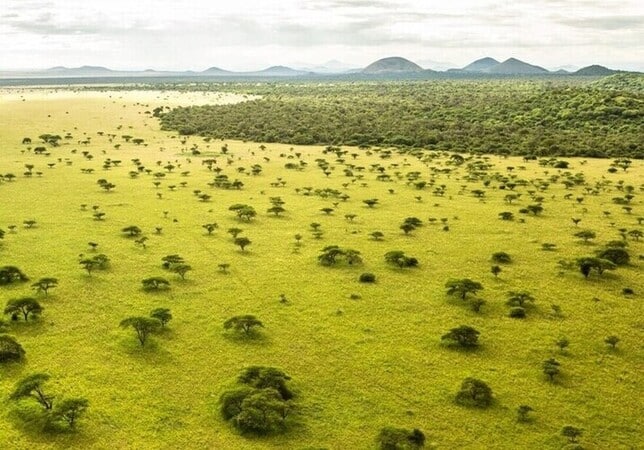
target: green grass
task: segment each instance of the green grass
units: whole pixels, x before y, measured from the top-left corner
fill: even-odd
[[[10,331],[28,352],[24,363],[0,367],[0,441],[8,448],[292,448],[369,449],[382,426],[419,427],[438,448],[559,448],[566,442],[559,430],[568,423],[585,429],[581,442],[589,448],[631,448],[643,445],[638,425],[642,388],[641,255],[643,243],[630,240],[631,266],[585,280],[577,271],[560,273],[557,261],[588,255],[609,240],[619,239],[618,228],[639,229],[642,161],[636,160],[626,173],[608,174],[609,161],[569,159],[572,173],[583,172],[590,187],[604,178],[613,181],[606,191],[576,204],[584,185],[567,191],[559,181],[544,191],[544,213],[538,217],[520,215],[517,210],[531,203],[525,186],[515,189],[524,195],[514,205],[505,205],[499,183],[466,182],[464,166],[436,177],[436,185],[447,184],[445,197],[433,196],[430,188],[420,191],[395,178],[394,172],[420,171],[425,182],[431,177],[426,165],[411,154],[393,153],[389,160],[361,150],[355,162],[348,154],[345,162],[365,166],[364,179],[353,182],[332,154],[323,155],[321,147],[307,147],[227,141],[231,164],[219,153],[223,142],[191,137],[183,144],[144,112],[169,101],[140,100],[135,93],[118,93],[119,98],[50,98],[27,92],[26,101],[4,100],[0,109],[0,173],[16,173],[16,181],[0,183],[0,229],[19,226],[0,242],[0,265],[17,265],[33,279],[57,276],[61,285],[40,301],[46,309],[38,322],[11,324]],[[243,367],[256,364],[277,366],[292,376],[299,407],[290,433],[262,438],[240,436],[218,413],[217,400]],[[80,395],[90,399],[90,408],[74,434],[47,434],[20,418],[23,407],[5,400],[20,377],[40,370],[53,375],[47,389],[59,397]],[[143,349],[132,331],[117,326],[128,315],[146,315],[155,307],[169,307],[174,317],[166,332],[152,337]],[[482,378],[493,388],[495,405],[484,412],[458,406],[452,401],[464,377]],[[463,276],[482,282],[485,289],[478,294],[487,301],[480,315],[445,294],[445,281]],[[518,178],[528,181],[566,172],[514,158],[489,157],[491,175],[513,165]],[[253,314],[265,323],[261,339],[241,341],[224,332],[223,321],[237,314]],[[461,323],[480,330],[481,349],[462,353],[441,345],[440,336]],[[321,267],[316,260],[321,248],[334,244],[361,251],[365,263],[359,267]],[[534,294],[537,304],[524,321],[507,318],[506,292],[526,289]],[[47,157],[27,152],[21,138],[46,133],[61,134],[73,135]],[[157,190],[150,174],[131,180],[132,157],[157,172],[156,161],[179,161],[181,168],[166,176]],[[200,161],[214,156],[225,173],[244,182],[243,190],[219,190],[206,186],[215,176]],[[110,269],[87,275],[78,264],[79,253],[91,257],[90,240],[111,259]],[[161,257],[177,252],[194,268],[184,280],[161,269]],[[636,187],[630,215],[611,202],[618,179]],[[419,268],[400,270],[385,265],[383,254],[398,249],[419,259]],[[346,202],[295,193],[296,187],[341,189],[351,197]],[[165,275],[172,283],[168,292],[148,293],[141,290],[141,279]],[[235,203],[250,203],[259,214],[251,223],[239,222],[227,207]],[[552,355],[562,363],[562,376],[552,385],[541,371],[541,363]],[[130,224],[140,226],[149,238],[143,250],[119,232]],[[490,272],[492,252],[507,251],[513,258],[496,279]],[[29,283],[0,288],[0,302],[30,293]],[[226,229],[238,226],[253,243],[240,253]],[[426,224],[406,237],[398,227],[404,217],[417,216]],[[265,212],[274,196],[284,199],[287,214],[276,219]],[[516,423],[516,408],[523,403],[535,408],[533,423]],[[283,169],[297,151],[309,165],[301,172]],[[572,234],[586,228],[597,231],[596,243],[584,245]],[[369,168],[379,162],[395,181],[382,183]],[[327,178],[314,161],[324,157],[335,169]],[[570,348],[562,354],[553,342],[563,334],[571,340]],[[113,193],[103,192],[95,182],[101,177],[117,185]],[[249,168],[255,163],[264,169],[258,176],[237,173],[237,167]],[[448,218],[449,231],[427,223],[428,217]],[[361,272],[376,273],[376,285],[357,282]],[[613,333],[622,339],[613,352],[602,340]],[[144,138],[147,147],[123,142],[121,134]],[[322,223],[323,239],[312,239],[309,224]],[[121,166],[104,171],[101,165],[106,158],[123,160]],[[197,188],[212,195],[211,202],[199,202],[192,192]],[[24,164],[32,164],[43,176],[23,177]],[[92,220],[92,204],[107,214],[104,222]],[[200,225],[216,221],[220,228],[209,237]],[[449,155],[443,155],[427,165],[445,169]],[[560,304],[564,318],[553,318],[549,305]],[[514,222],[498,220],[501,211],[515,212]],[[303,246],[295,253],[294,234],[303,234]],[[369,209],[361,201],[377,197],[381,204]],[[377,229],[386,235],[380,243],[368,238]],[[473,189],[486,190],[485,202],[470,194]],[[541,251],[543,242],[557,243],[557,251]],[[26,219],[38,220],[35,229],[22,228]],[[319,210],[340,202],[331,216]],[[230,263],[230,274],[220,273],[219,263]],[[202,157],[191,156],[189,149],[197,143]],[[636,296],[622,296],[623,287],[634,288]],[[113,143],[96,132],[118,135]],[[82,157],[84,149],[95,155],[91,162]],[[173,193],[166,186],[187,181]],[[279,176],[287,186],[272,186]],[[570,218],[583,218],[577,229]],[[90,145],[76,143],[91,135]],[[358,214],[352,223],[344,214]],[[282,292],[290,303],[279,303]]]

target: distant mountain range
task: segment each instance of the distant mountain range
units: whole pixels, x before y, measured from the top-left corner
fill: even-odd
[[[534,76],[544,75],[577,76],[606,76],[621,72],[598,65],[592,65],[572,72],[563,68],[553,71],[513,58],[500,62],[490,57],[479,59],[461,68],[452,68],[442,71],[427,69],[405,58],[396,56],[379,59],[362,69],[348,69],[346,65],[333,60],[326,64],[302,69],[296,69],[284,66],[274,66],[258,71],[238,72],[222,69],[218,67],[211,67],[203,71],[160,71],[151,69],[140,71],[121,71],[99,66],[84,66],[73,68],[59,66],[43,70],[0,71],[0,78],[33,79],[64,78],[155,78],[160,77],[177,78],[274,78],[352,76],[387,76],[402,77],[409,76],[415,78],[438,76]]]

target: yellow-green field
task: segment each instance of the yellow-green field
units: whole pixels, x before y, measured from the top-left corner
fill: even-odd
[[[424,161],[410,154],[349,149],[342,162],[322,148],[184,138],[162,131],[148,112],[156,107],[243,99],[227,95],[116,91],[96,93],[27,89],[0,91],[0,174],[15,173],[15,180],[0,182],[0,228],[7,232],[0,242],[0,266],[17,265],[33,280],[56,276],[60,286],[39,298],[45,312],[34,323],[11,322],[8,330],[26,349],[25,361],[0,367],[0,448],[197,449],[370,449],[383,425],[421,429],[436,448],[560,448],[567,443],[560,433],[564,424],[583,428],[582,445],[592,449],[642,448],[642,346],[642,240],[628,239],[631,264],[585,280],[578,270],[562,271],[557,261],[590,255],[608,241],[620,239],[619,228],[640,229],[643,163],[635,160],[626,172],[608,173],[610,161],[569,159],[570,169],[557,169],[519,158],[485,157],[493,167],[475,181],[467,181],[466,165],[452,166],[448,154]],[[288,433],[258,438],[242,436],[218,414],[218,397],[246,365],[275,365],[290,375],[298,406]],[[85,396],[91,404],[76,433],[45,433],[20,417],[25,406],[7,399],[17,381],[34,371],[50,373],[47,389],[59,397]],[[132,331],[118,328],[125,316],[146,315],[155,307],[170,307],[174,320],[142,348]],[[453,403],[461,381],[469,375],[484,380],[494,390],[495,404],[487,410],[464,408]],[[448,297],[444,286],[449,279],[467,277],[483,283],[486,305],[476,314],[461,300]],[[480,350],[464,353],[441,344],[441,335],[463,323],[481,331]],[[240,339],[223,330],[223,321],[237,314],[255,314],[265,325],[260,339]],[[328,244],[360,250],[364,261],[361,266],[322,267],[316,257]],[[524,320],[509,318],[505,301],[510,290],[529,290],[537,300]],[[90,240],[112,261],[108,270],[87,274],[79,264],[79,255],[92,256]],[[519,214],[518,210],[536,202],[528,195],[536,178],[545,181],[559,174],[542,193],[544,212],[539,216]],[[209,187],[216,174],[201,162],[213,158],[228,177],[244,182],[241,191]],[[179,253],[193,268],[184,280],[161,269],[162,256]],[[399,249],[419,259],[419,267],[401,270],[385,264],[384,253]],[[508,205],[496,174],[530,182],[515,189],[522,197]],[[407,173],[419,170],[421,180],[447,185],[445,196],[433,195],[431,186],[420,191],[406,181]],[[29,283],[0,286],[0,306],[10,299],[33,294]],[[43,156],[34,153],[42,133],[71,135]],[[616,188],[620,180],[635,187],[630,215],[610,199],[625,195]],[[162,275],[172,283],[168,292],[143,292],[141,279]],[[259,214],[250,222],[240,222],[228,207],[237,203],[251,204]],[[513,259],[496,278],[490,271],[492,252],[506,251]],[[542,362],[552,356],[561,363],[562,375],[552,384],[542,372]],[[349,195],[348,201],[304,194],[304,187],[336,189]],[[129,224],[141,227],[148,239],[143,249],[120,232]],[[252,242],[244,252],[235,246],[227,229],[238,226]],[[534,407],[533,422],[517,423],[515,409],[523,403]],[[425,224],[406,236],[398,227],[406,217],[418,217]],[[583,173],[587,183],[565,189],[564,172]],[[271,196],[285,200],[283,217],[268,215]],[[582,229],[594,230],[598,237],[586,245],[573,234]],[[169,161],[177,167],[154,187],[155,176]],[[132,178],[135,157],[151,171]],[[363,271],[376,274],[375,285],[357,282]],[[613,351],[603,341],[609,334],[622,339]],[[117,186],[107,193],[96,184],[102,177]],[[327,177],[315,161],[324,157],[332,169]],[[313,238],[310,223],[321,223],[322,239]],[[563,353],[554,344],[563,335],[571,342]],[[596,196],[584,189],[609,179]],[[209,237],[201,225],[214,222],[220,227]],[[104,221],[93,220],[93,205],[106,214]],[[122,134],[144,139],[142,146],[123,140]],[[501,211],[514,212],[514,221],[498,220]],[[300,171],[284,168],[301,160],[308,164]],[[345,176],[347,163],[366,168]],[[195,189],[213,196],[208,202],[198,200]],[[378,163],[392,181],[379,181]],[[123,161],[116,167],[102,168],[107,159]],[[369,237],[376,229],[385,235],[381,242]],[[542,251],[542,243],[557,244],[556,251]],[[362,202],[372,197],[380,201],[373,209]],[[25,164],[34,164],[33,176],[24,176]],[[483,200],[471,194],[476,188],[486,191]],[[552,313],[552,304],[561,306],[562,318]],[[250,174],[254,164],[262,165],[260,175]],[[30,218],[38,222],[32,229],[22,226]],[[221,263],[230,263],[229,274],[220,272]],[[303,236],[301,248],[294,244],[297,233]],[[319,209],[335,208],[329,216]],[[635,295],[621,294],[627,286]],[[582,219],[576,228],[570,218]],[[451,173],[430,171],[451,168]]]

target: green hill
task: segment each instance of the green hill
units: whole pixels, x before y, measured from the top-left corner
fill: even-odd
[[[362,73],[367,74],[401,73],[412,72],[420,72],[424,70],[422,67],[402,57],[388,57],[375,61],[362,70]]]

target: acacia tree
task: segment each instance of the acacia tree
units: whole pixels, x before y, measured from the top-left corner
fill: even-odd
[[[124,234],[125,234],[130,237],[134,237],[139,236],[142,232],[141,228],[137,226],[133,225],[125,227],[121,230]]]
[[[17,341],[14,337],[8,335],[2,334],[0,337],[0,363],[12,361],[17,361],[21,360],[25,356],[25,352],[23,348]]]
[[[46,410],[51,410],[53,406],[53,396],[46,395],[43,389],[43,384],[50,379],[50,375],[45,373],[35,373],[28,376],[19,381],[9,398],[12,400],[18,400],[26,398],[33,398]]]
[[[224,328],[227,330],[232,329],[239,332],[243,331],[247,336],[252,332],[254,328],[259,327],[264,327],[263,323],[253,315],[241,315],[239,316],[235,316],[229,319],[224,322]]]
[[[575,237],[577,237],[581,238],[584,242],[584,243],[588,243],[588,241],[596,238],[596,234],[594,231],[590,230],[583,230],[574,234]]]
[[[234,240],[235,245],[239,246],[242,252],[243,251],[244,251],[246,246],[250,245],[252,242],[249,238],[245,237],[241,236],[243,237],[236,237]]]
[[[134,316],[125,319],[120,322],[120,328],[133,328],[135,331],[141,346],[144,346],[147,339],[150,334],[157,331],[162,325],[158,319],[154,318],[138,316]]]
[[[570,443],[575,443],[577,442],[579,437],[583,434],[583,430],[577,427],[576,427],[568,425],[563,427],[561,432],[562,436],[564,436],[568,439]]]
[[[169,281],[161,277],[151,277],[146,279],[142,280],[143,288],[146,290],[154,290],[169,289],[170,285]]]
[[[403,251],[396,250],[387,252],[384,256],[385,261],[389,264],[397,266],[401,269],[407,267],[416,267],[418,264],[418,260],[414,257],[407,257]]]
[[[557,360],[553,358],[549,358],[543,362],[542,366],[544,374],[548,376],[551,382],[554,382],[554,377],[560,373],[560,364]]]
[[[220,398],[220,410],[225,420],[230,420],[241,432],[250,432],[258,434],[263,434],[273,431],[281,431],[285,429],[287,417],[293,407],[292,400],[293,394],[286,384],[291,378],[279,369],[270,367],[254,366],[244,370],[238,378],[239,386],[224,392]]]
[[[178,263],[180,264],[174,264],[170,266],[169,271],[176,273],[182,278],[180,279],[185,279],[185,276],[187,272],[192,270],[192,268],[190,265],[186,264]]]
[[[599,258],[593,257],[583,257],[577,259],[576,263],[578,266],[580,271],[585,278],[589,277],[592,270],[596,270],[600,276],[607,270],[612,270],[616,269],[616,265],[612,262],[606,259]]]
[[[252,206],[244,204],[236,204],[229,207],[229,210],[235,211],[237,215],[240,220],[244,220],[250,222],[252,218],[254,218],[257,214],[255,210]]]
[[[85,412],[89,405],[88,399],[83,398],[69,398],[63,400],[57,404],[52,413],[52,419],[58,421],[63,421],[67,423],[70,429],[75,428],[76,421]]]
[[[615,349],[620,339],[619,337],[614,335],[610,335],[605,338],[604,341],[607,345],[611,346],[612,349]]]
[[[446,282],[445,286],[447,289],[447,294],[450,295],[460,296],[463,301],[469,293],[476,294],[478,291],[484,289],[481,283],[466,278],[464,279],[453,279]]]
[[[47,278],[42,278],[32,285],[32,288],[38,293],[43,292],[46,297],[49,289],[57,287],[58,283],[58,279],[49,277],[45,277]]]
[[[154,308],[150,313],[150,318],[156,319],[160,322],[162,327],[165,327],[167,324],[173,317],[170,311],[170,309],[166,308]]]
[[[201,226],[207,231],[208,236],[209,235],[211,235],[214,231],[214,230],[218,228],[218,224],[216,223],[208,223]]]
[[[82,258],[78,263],[88,272],[89,276],[94,270],[99,269],[106,269],[109,262],[109,258],[103,254],[93,256],[92,258]]]
[[[524,308],[528,303],[533,304],[535,300],[533,296],[529,292],[525,291],[512,291],[508,293],[508,299],[506,302],[507,305],[513,307],[520,307]]]
[[[349,265],[356,265],[362,263],[362,259],[359,251],[351,249],[343,249],[336,245],[331,245],[322,249],[322,253],[318,256],[318,260],[322,266],[331,266],[337,264],[340,260],[344,260]]]
[[[473,406],[483,408],[488,407],[492,402],[492,390],[485,382],[474,378],[468,377],[463,380],[460,391],[456,394],[456,403],[465,406]]]
[[[4,310],[4,314],[11,314],[13,319],[17,319],[19,314],[23,315],[25,321],[28,321],[29,316],[35,317],[42,312],[43,308],[36,299],[28,297],[25,297],[17,299],[12,299],[8,301]]]
[[[4,285],[9,284],[16,282],[25,282],[29,279],[18,267],[14,266],[4,266],[0,268],[0,285]]]
[[[478,338],[481,333],[472,327],[464,325],[460,326],[452,329],[441,337],[441,341],[446,341],[449,343],[453,343],[461,347],[470,348],[478,346]]]
[[[416,428],[412,430],[402,428],[390,427],[383,427],[379,433],[376,440],[379,446],[380,450],[412,450],[419,449],[423,447],[426,439],[424,433],[420,430]]]

